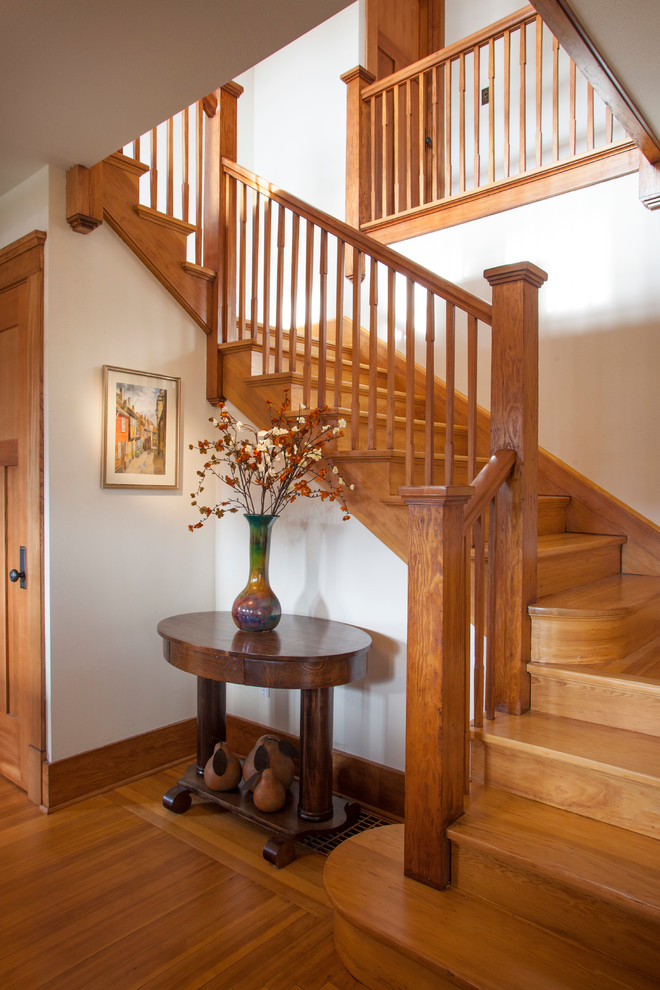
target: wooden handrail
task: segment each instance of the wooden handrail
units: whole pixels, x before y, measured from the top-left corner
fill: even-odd
[[[503,449],[495,452],[481,470],[472,483],[475,490],[474,494],[466,505],[464,515],[464,529],[466,533],[487,508],[493,497],[498,490],[511,473],[516,462],[516,451],[509,449]]]
[[[402,255],[347,224],[313,207],[227,158],[222,158],[222,166],[225,173],[246,184],[256,191],[296,213],[301,217],[325,230],[359,251],[386,265],[399,274],[410,279],[488,325],[492,324],[492,312],[490,304]]]
[[[507,31],[534,20],[537,14],[533,6],[528,5],[455,43],[427,56],[380,80],[364,88],[361,95],[365,101],[410,78],[452,59],[456,59],[476,46],[487,43],[491,38],[496,40],[502,37]]]

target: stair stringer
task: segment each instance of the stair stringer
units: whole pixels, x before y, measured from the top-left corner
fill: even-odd
[[[122,154],[115,154],[103,160],[103,215],[108,224],[137,256],[206,334],[210,333],[213,322],[213,305],[215,273],[185,263],[187,238],[192,229],[189,225],[153,211],[141,209],[141,216],[138,211],[139,199],[139,178],[148,168]]]

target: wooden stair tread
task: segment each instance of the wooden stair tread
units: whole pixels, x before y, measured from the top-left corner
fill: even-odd
[[[473,736],[485,742],[507,747],[537,750],[563,761],[588,767],[596,771],[600,769],[610,774],[634,778],[657,787],[660,799],[660,749],[657,738],[641,733],[531,711],[522,716],[497,713],[494,720],[486,720],[483,727],[473,729]]]
[[[335,937],[341,957],[343,945],[352,948],[358,961],[363,938],[365,951],[371,951],[370,970],[379,965],[377,952],[385,954],[380,966],[381,981],[370,986],[417,988],[446,987],[480,988],[484,990],[593,990],[652,987],[655,983],[638,972],[632,973],[596,952],[451,887],[441,892],[403,877],[404,826],[395,825],[372,829],[343,842],[329,857],[325,869],[325,885],[336,914]],[[345,925],[351,934],[345,941]]]
[[[633,909],[660,921],[660,851],[657,840],[497,789],[472,784],[465,814],[448,829],[452,841],[458,843],[468,841],[525,863],[528,870],[559,878],[578,888],[591,891],[600,898],[627,904]]]
[[[582,533],[561,533],[538,536],[538,552],[539,558],[548,555],[558,556],[562,554],[571,555],[581,548],[587,550],[597,548],[624,544],[626,540],[625,536],[605,535]]]
[[[660,576],[619,574],[580,586],[574,587],[544,597],[528,609],[531,615],[613,616],[625,614],[646,604],[660,594]]]

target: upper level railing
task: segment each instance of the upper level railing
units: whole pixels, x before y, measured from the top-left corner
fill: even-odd
[[[368,84],[363,72],[358,88],[362,107],[363,145],[370,162],[360,212],[360,224],[365,230],[448,201],[520,179],[580,165],[632,145],[626,134],[530,5],[463,40],[425,58],[384,79]],[[349,85],[356,77],[350,72],[345,78]],[[360,110],[352,115],[355,122],[360,116]]]

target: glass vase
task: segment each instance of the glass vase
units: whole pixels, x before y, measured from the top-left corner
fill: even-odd
[[[274,515],[245,514],[250,532],[249,555],[249,575],[247,584],[234,601],[232,608],[232,617],[238,628],[247,631],[267,631],[275,628],[281,617],[281,604],[269,585],[268,572],[271,530],[278,516]]]

